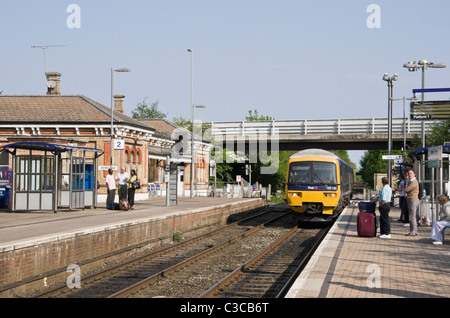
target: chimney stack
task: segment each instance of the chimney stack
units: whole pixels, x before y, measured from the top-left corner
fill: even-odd
[[[46,72],[45,74],[47,78],[47,95],[61,95],[60,90],[60,81],[61,73],[55,72]]]
[[[123,105],[125,96],[123,95],[113,95],[114,99],[114,107],[117,112],[124,113],[124,107]]]

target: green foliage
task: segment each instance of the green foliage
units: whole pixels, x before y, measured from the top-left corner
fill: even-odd
[[[181,115],[178,116],[173,118],[172,120],[175,124],[179,126],[187,129],[190,131],[192,131],[192,125],[191,121],[186,119]]]
[[[382,159],[382,155],[387,155],[387,150],[370,150],[366,151],[360,161],[361,169],[361,174],[363,181],[367,183],[370,188],[374,188],[374,173],[387,173],[387,160]],[[397,150],[393,150],[391,155],[401,155],[403,151]]]
[[[261,115],[261,116],[259,115],[257,110],[255,109],[253,113],[252,110],[249,110],[249,116],[246,116],[246,120],[249,121],[268,121],[275,120],[273,117],[269,116],[265,116]]]
[[[173,234],[173,240],[174,242],[178,242],[182,241],[183,237],[182,239],[182,236],[180,232],[177,232]]]
[[[132,112],[132,117],[136,119],[151,118],[163,118],[167,117],[167,114],[159,111],[158,108],[159,101],[154,102],[149,105],[147,101],[147,96],[142,102],[138,103],[136,107]]]
[[[426,142],[427,146],[438,146],[450,141],[450,135],[449,131],[450,127],[450,121],[448,120],[440,123],[436,123],[431,129],[431,134],[427,137]]]

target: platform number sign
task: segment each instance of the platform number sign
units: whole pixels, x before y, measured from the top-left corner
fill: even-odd
[[[115,139],[114,142],[114,150],[124,150],[125,148],[125,143],[123,139]]]

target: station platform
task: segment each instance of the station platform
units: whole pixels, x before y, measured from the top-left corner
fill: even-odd
[[[287,294],[285,298],[450,298],[450,242],[448,238],[450,234],[446,235],[446,243],[442,245],[433,245],[430,238],[431,226],[418,226],[418,236],[404,236],[409,232],[409,228],[397,221],[400,216],[400,209],[396,207],[391,208],[390,214],[391,222],[391,239],[357,237],[357,224],[358,202],[354,202],[344,210]],[[378,228],[377,235],[379,235],[379,211],[376,209]]]
[[[175,215],[200,212],[206,210],[210,210],[233,204],[238,205],[249,200],[255,202],[262,199],[242,199],[199,197],[178,197],[178,204],[166,207],[166,197],[156,197],[146,200],[136,201],[133,211],[109,210],[101,206],[94,209],[87,209],[59,210],[58,214],[49,211],[16,212],[0,211],[0,253],[6,249],[15,249],[29,245],[33,245],[69,237],[75,235],[87,234],[96,231],[159,218],[165,218]]]
[[[109,210],[103,207],[57,211],[10,212],[0,209],[0,298],[25,298],[37,292],[64,283],[67,278],[67,268],[73,265],[77,265],[85,276],[101,268],[108,267],[124,260],[132,259],[144,254],[149,250],[173,243],[176,237],[189,238],[214,228],[221,226],[252,213],[268,204],[261,198],[243,198],[179,197],[177,205],[166,206],[166,197],[154,197],[147,200],[136,201],[133,210],[124,211],[118,210]]]

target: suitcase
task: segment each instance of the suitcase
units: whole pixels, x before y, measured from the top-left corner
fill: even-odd
[[[377,229],[376,218],[375,213],[367,212],[359,212],[357,216],[357,232],[359,237],[375,237],[376,235]]]
[[[126,200],[121,200],[119,204],[119,209],[123,211],[128,211],[130,207],[129,204],[130,203]]]
[[[374,202],[365,202],[361,201],[360,203],[359,201],[359,211],[362,212],[370,212],[375,213],[376,205],[376,203]]]

